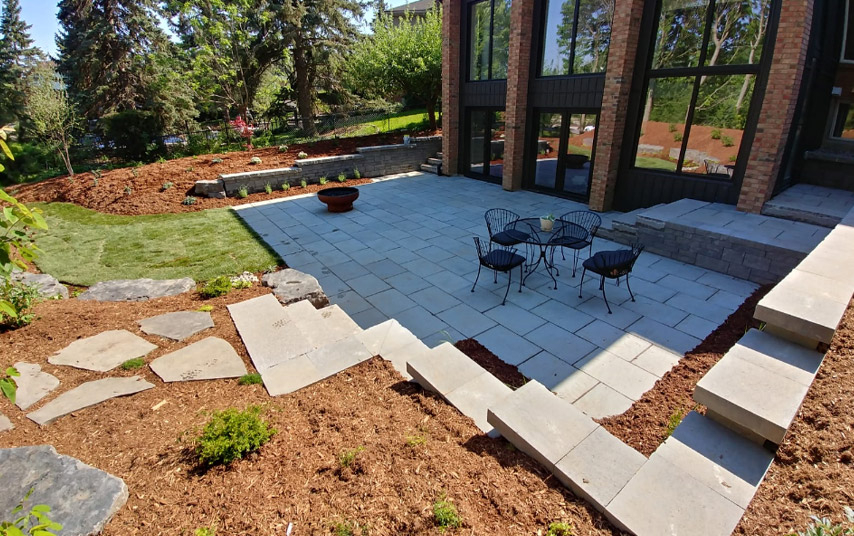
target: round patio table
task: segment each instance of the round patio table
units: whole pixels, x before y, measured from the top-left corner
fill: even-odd
[[[552,230],[548,231],[543,231],[540,226],[540,218],[521,218],[512,224],[513,228],[528,234],[528,238],[523,242],[540,247],[540,254],[536,261],[528,265],[527,272],[523,280],[523,286],[527,279],[536,269],[542,263],[545,267],[554,284],[554,289],[557,289],[557,282],[553,270],[559,275],[557,270],[547,254],[548,247],[556,247],[574,239],[581,240],[587,239],[589,233],[585,228],[577,224],[560,220],[555,220]]]

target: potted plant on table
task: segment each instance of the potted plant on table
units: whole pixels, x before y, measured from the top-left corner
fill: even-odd
[[[540,218],[540,227],[543,232],[548,232],[552,231],[555,219],[554,215],[550,213]]]

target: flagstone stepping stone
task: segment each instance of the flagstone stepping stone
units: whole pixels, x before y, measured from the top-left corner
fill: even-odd
[[[48,373],[41,371],[41,367],[36,364],[22,362],[18,362],[14,366],[21,376],[14,378],[17,385],[16,400],[16,404],[21,410],[25,410],[43,398],[53,390],[59,386],[60,382],[56,377]]]
[[[82,300],[107,301],[144,301],[155,298],[181,294],[195,288],[195,283],[193,279],[189,278],[166,280],[155,280],[144,278],[146,279],[122,280],[114,280],[97,283],[77,297]]]
[[[238,377],[247,374],[247,370],[241,358],[227,341],[214,337],[208,337],[181,349],[163,356],[151,362],[151,369],[165,382],[218,379]]]
[[[41,298],[50,298],[59,297],[65,299],[69,297],[68,289],[55,278],[47,274],[37,274],[26,272],[14,272],[12,276],[13,280],[20,281],[28,285],[36,286],[39,290]]]
[[[0,473],[3,477],[4,484],[0,494],[0,519],[12,519],[11,512],[32,488],[32,493],[23,510],[27,512],[32,505],[47,504],[51,509],[48,517],[64,526],[60,533],[64,536],[86,536],[100,533],[112,517],[127,501],[128,489],[123,480],[84,463],[73,457],[61,455],[50,445],[41,445],[4,449],[0,449]]]
[[[44,426],[65,415],[97,404],[116,397],[129,395],[155,387],[154,385],[137,376],[117,378],[106,378],[84,383],[62,394],[39,409],[26,415],[37,424]]]
[[[65,365],[88,370],[103,372],[109,371],[127,360],[144,356],[151,351],[157,348],[157,346],[125,330],[111,330],[86,338],[75,341],[52,356],[48,358],[49,363],[56,365]]]
[[[308,300],[317,308],[323,308],[329,304],[328,298],[315,277],[293,269],[284,269],[279,271],[266,274],[261,278],[264,285],[272,288],[273,292],[282,304],[286,305],[303,300]]]
[[[182,341],[203,330],[214,327],[214,323],[209,312],[201,312],[185,311],[162,314],[139,321],[141,331],[147,334],[160,336],[178,341]]]
[[[10,420],[4,415],[0,412],[0,432],[2,432],[13,429],[14,427]]]

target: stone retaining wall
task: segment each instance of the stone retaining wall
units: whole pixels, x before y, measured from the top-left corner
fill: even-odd
[[[327,177],[332,185],[337,182],[338,175],[343,173],[349,178],[354,178],[354,170],[358,170],[362,177],[375,177],[418,170],[421,164],[441,150],[441,136],[413,138],[409,145],[401,144],[358,148],[356,154],[298,160],[293,167],[220,175],[219,179],[210,181],[197,181],[195,185],[195,193],[201,196],[221,198],[230,195],[235,195],[240,188],[245,186],[249,193],[262,192],[267,184],[278,190],[287,181],[291,186],[298,185],[303,180],[310,184],[319,182],[320,177]]]

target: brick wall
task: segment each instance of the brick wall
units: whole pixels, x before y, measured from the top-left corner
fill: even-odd
[[[814,0],[783,0],[768,82],[737,205],[739,210],[758,213],[773,191],[795,110],[808,47]]]
[[[589,205],[592,210],[606,211],[611,209],[618,178],[618,171],[626,124],[630,90],[633,76],[644,2],[643,0],[617,0],[615,8],[602,104],[597,132],[597,140],[594,169],[592,178]]]
[[[503,189],[508,190],[519,190],[522,185],[528,99],[529,78],[530,74],[534,0],[514,0],[511,5],[511,20],[509,50],[505,124],[505,145],[503,157]]]
[[[461,86],[460,73],[461,49],[460,42],[461,30],[462,0],[444,0],[443,7],[443,38],[442,96],[443,130],[442,147],[443,159],[442,170],[444,174],[451,175],[458,173],[459,159],[459,146],[461,122],[460,94]]]

